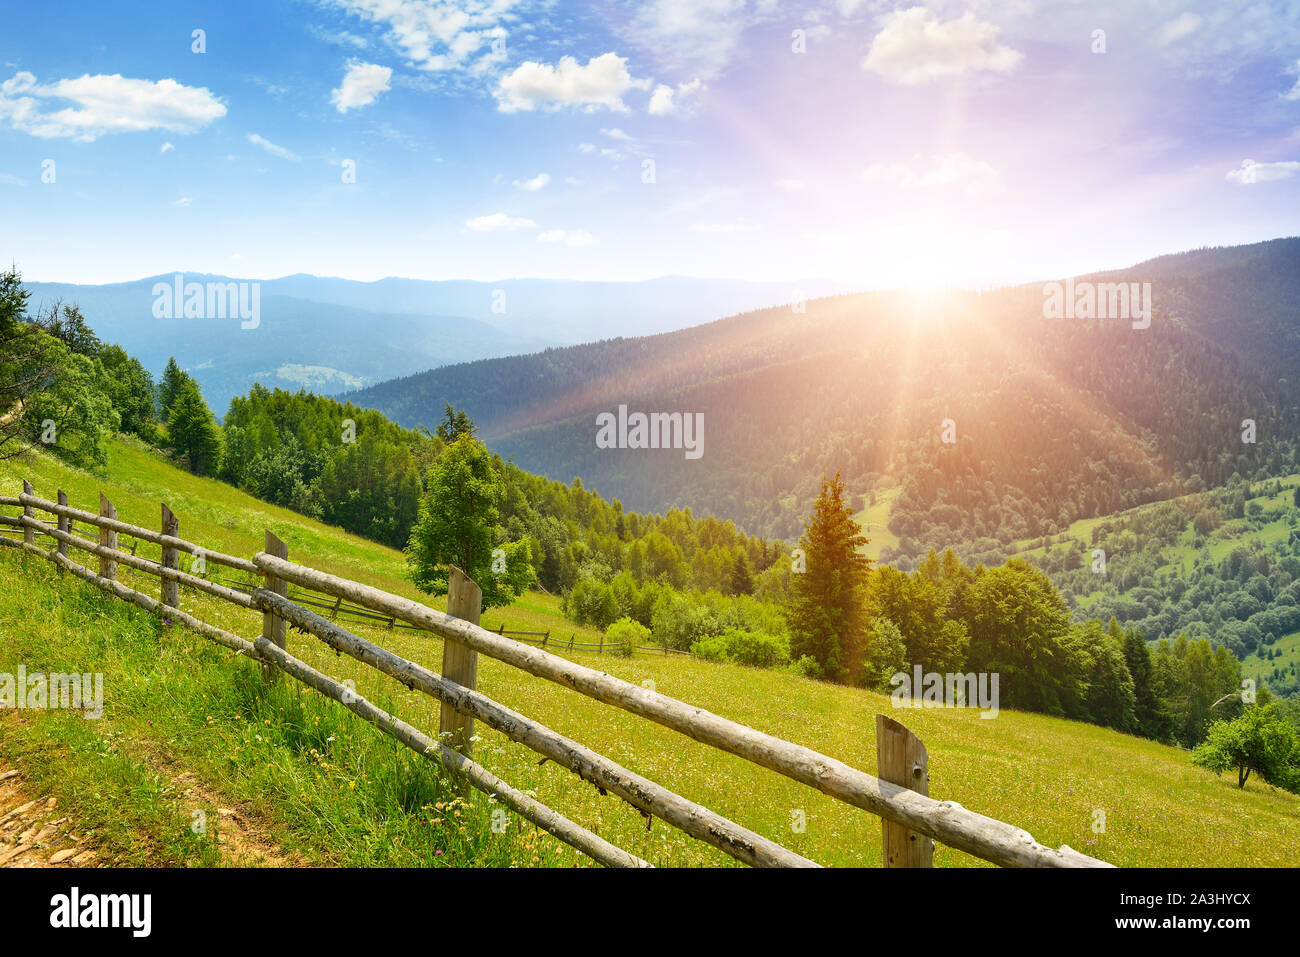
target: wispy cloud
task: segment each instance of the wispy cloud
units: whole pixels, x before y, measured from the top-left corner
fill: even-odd
[[[537,229],[537,224],[531,219],[519,217],[512,217],[502,213],[495,213],[472,218],[466,221],[466,227],[475,232],[510,232]]]
[[[260,135],[255,133],[250,133],[247,137],[248,142],[258,146],[275,156],[286,160],[297,161],[301,159],[298,155],[287,149],[269,141]]]

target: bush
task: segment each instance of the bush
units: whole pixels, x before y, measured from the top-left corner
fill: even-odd
[[[777,667],[787,665],[790,660],[789,640],[784,636],[732,628],[719,635],[705,637],[693,643],[690,650],[697,656],[713,661],[725,661],[757,667]]]
[[[620,606],[610,585],[593,579],[582,579],[574,587],[561,603],[562,612],[577,623],[605,629],[620,618]]]
[[[822,676],[822,670],[816,659],[810,655],[803,655],[789,665],[789,670],[796,675],[809,678],[820,679]]]
[[[630,657],[636,645],[646,644],[650,637],[650,630],[638,622],[628,617],[623,617],[612,623],[605,632],[606,641],[610,643],[617,643],[620,647],[613,653],[623,657]]]

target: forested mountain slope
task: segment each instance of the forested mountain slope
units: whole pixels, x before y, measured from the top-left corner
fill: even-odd
[[[1300,415],[1293,370],[1300,366],[1300,240],[1291,237],[1251,246],[1193,251],[1077,281],[1151,283],[1152,318],[1148,329],[1126,319],[1045,318],[1042,284],[985,292],[882,292],[830,298],[740,315],[667,335],[623,339],[452,366],[377,385],[348,396],[409,426],[434,423],[447,401],[470,412],[493,448],[529,469],[566,481],[577,475],[590,487],[643,511],[682,505],[735,519],[753,534],[796,536],[823,471],[843,470],[851,493],[901,486],[889,523],[908,551],[960,542],[978,546],[1062,530],[1072,521],[1247,477],[1282,474],[1295,468]],[[622,404],[631,410],[704,413],[704,455],[692,461],[679,451],[597,449],[595,416]],[[1254,442],[1242,440],[1245,419],[1254,421]],[[953,419],[952,443],[943,442],[944,419]]]

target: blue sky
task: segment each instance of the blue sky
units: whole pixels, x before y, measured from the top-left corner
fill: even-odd
[[[635,279],[677,274],[776,280],[825,275],[872,287],[934,282],[1002,283],[1117,266],[1178,249],[1253,241],[1300,232],[1300,4],[1292,2],[874,2],[870,0],[643,0],[615,3],[398,0],[266,0],[222,3],[11,5],[0,41],[0,252],[31,280],[108,282],[185,269],[263,279],[302,271],[365,280],[383,277]]]

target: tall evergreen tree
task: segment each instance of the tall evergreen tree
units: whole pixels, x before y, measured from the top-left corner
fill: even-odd
[[[448,443],[452,443],[463,435],[474,436],[478,431],[477,427],[465,411],[456,409],[449,403],[445,402],[443,418],[435,430],[437,437]]]
[[[185,458],[189,470],[196,474],[213,474],[219,469],[221,448],[220,432],[196,384],[187,377],[179,386],[172,403],[168,427],[169,441],[176,455]]]
[[[825,677],[846,683],[857,680],[866,638],[865,601],[870,562],[859,550],[867,544],[844,497],[844,487],[838,471],[833,479],[823,477],[822,488],[799,544],[804,553],[805,571],[792,576],[791,601],[786,613],[791,629],[791,653],[796,660],[808,654],[816,660]]]
[[[185,371],[181,370],[174,357],[170,357],[158,385],[158,401],[163,421],[169,420],[173,405],[185,382],[193,382],[192,378]]]

